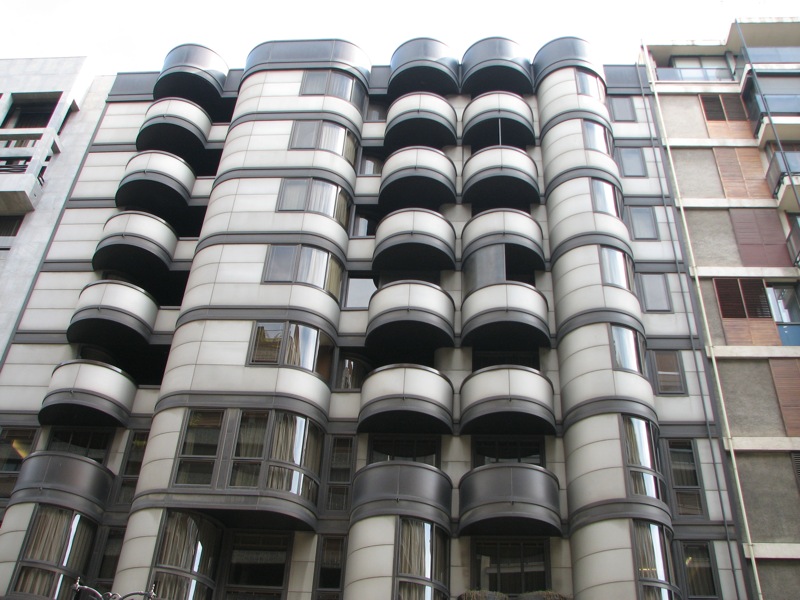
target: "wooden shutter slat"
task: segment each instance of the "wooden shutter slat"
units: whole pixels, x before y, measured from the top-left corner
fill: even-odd
[[[714,283],[721,315],[721,317],[726,318],[742,319],[746,318],[746,313],[737,279],[714,279]]]
[[[714,148],[714,152],[724,191],[727,197],[747,197],[747,190],[736,153],[736,149],[732,148]]]
[[[800,436],[800,361],[796,359],[770,359],[769,363],[779,402],[787,435],[792,436]]]
[[[730,94],[720,95],[721,102],[724,108],[725,114],[728,121],[747,121],[747,115],[742,102],[740,96]]]
[[[725,113],[722,102],[718,95],[701,95],[700,97],[707,121],[726,121]]]
[[[752,319],[759,318],[772,318],[772,316],[763,281],[759,279],[740,279],[739,281],[748,318]]]

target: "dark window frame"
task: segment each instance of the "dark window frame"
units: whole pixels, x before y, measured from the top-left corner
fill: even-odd
[[[470,540],[469,561],[470,584],[472,588],[481,589],[483,584],[480,579],[480,574],[476,568],[478,548],[479,545],[516,545],[520,547],[520,557],[523,555],[523,544],[541,545],[543,560],[543,570],[545,582],[541,589],[551,589],[551,567],[550,546],[548,538],[532,536],[528,537],[518,536],[473,536]],[[520,594],[505,592],[501,588],[500,592],[507,594],[510,599],[516,598]],[[524,563],[521,559],[519,566],[524,582]],[[497,547],[494,552],[499,555]],[[524,590],[523,593],[531,590]]]
[[[696,445],[696,441],[691,438],[670,438],[663,440],[664,453],[669,463],[668,473],[670,486],[671,500],[673,508],[673,519],[678,520],[702,520],[707,519],[708,509],[706,501],[704,484],[702,474],[702,467]],[[696,483],[692,484],[679,482],[679,469],[690,465],[693,467],[692,472]],[[681,512],[681,507],[685,505],[679,500],[682,493],[696,498],[695,506],[698,510],[686,512]],[[691,461],[676,461],[674,456],[687,455],[691,457]],[[684,471],[688,474],[688,468]]]
[[[338,304],[341,300],[346,270],[343,261],[333,253],[323,248],[307,244],[268,244],[262,282],[268,284],[286,284],[307,285],[323,291],[335,299]],[[327,256],[321,285],[316,282],[310,280],[312,272],[304,273],[302,269],[304,265],[303,256],[306,251],[311,253],[318,252]],[[283,269],[292,271],[285,277],[275,277],[271,274],[271,270],[274,266],[272,262],[284,258],[278,257],[276,248],[294,248],[291,266],[282,264]],[[338,275],[333,271],[338,265]],[[307,265],[311,265],[314,261],[310,261]]]
[[[347,537],[339,535],[331,535],[321,534],[318,539],[316,554],[314,584],[314,600],[341,600],[344,588],[346,560],[347,554]],[[328,541],[334,541],[340,543],[339,553],[341,562],[339,569],[339,577],[340,581],[339,585],[335,587],[327,586],[323,587],[323,579],[327,579],[322,575],[322,570],[325,565],[326,550],[325,546]]]
[[[647,165],[647,161],[644,155],[644,148],[636,146],[637,147],[616,147],[614,150],[614,157],[620,170],[622,177],[629,178],[645,178],[649,177]]]
[[[688,394],[686,379],[683,365],[681,352],[678,350],[647,350],[647,362],[648,371],[651,376],[651,381],[654,392],[660,396],[684,396]],[[658,363],[658,355],[673,355],[676,361],[677,371],[673,371],[659,370]],[[666,381],[662,380],[659,375],[661,373],[668,373],[676,378],[680,389],[670,389]]]
[[[371,434],[369,438],[367,457],[367,464],[371,464],[383,462],[406,461],[431,465],[438,469],[441,467],[441,436],[430,434]],[[410,458],[406,457],[394,458],[399,455],[396,451],[391,454],[385,453],[390,458],[384,459],[375,458],[375,441],[386,442],[391,442],[393,446],[392,450],[397,450],[397,444],[413,444],[414,448],[414,457]],[[417,460],[431,455],[421,454],[416,447],[420,444],[432,444],[433,446],[433,464],[425,460]]]
[[[368,99],[368,93],[362,82],[352,75],[348,73],[334,69],[313,69],[304,71],[300,89],[300,96],[329,96],[338,98],[346,101],[353,105],[362,115],[365,109],[365,105]],[[349,80],[350,84],[349,93],[345,94],[339,92],[334,80],[334,78],[340,78]],[[317,88],[311,91],[307,90],[315,84],[311,82],[311,77],[324,74],[324,83],[320,92]],[[320,85],[317,81],[315,85]]]
[[[644,338],[640,332],[628,326],[613,324],[609,324],[609,348],[611,356],[612,369],[634,373],[644,376],[645,372],[645,358],[644,353],[645,345]],[[626,360],[617,360],[624,358],[627,354],[617,356],[616,347],[615,330],[621,333],[633,335],[634,351],[634,357],[637,364],[636,368],[631,368]]]
[[[295,120],[290,135],[288,150],[309,150],[329,152],[340,156],[355,168],[360,145],[357,135],[348,128],[334,121],[318,119],[314,120]],[[323,143],[325,139],[324,132],[326,127],[333,127],[341,129],[344,133],[341,148],[327,147]],[[307,136],[314,139],[306,141],[300,138]],[[314,127],[311,131],[303,131],[304,128]]]
[[[545,441],[543,436],[535,435],[490,435],[473,435],[471,442],[471,460],[472,468],[474,469],[487,464],[528,464],[546,468]],[[490,462],[483,462],[479,461],[479,457],[489,455],[479,453],[479,444],[495,444],[494,454],[499,455],[501,454],[500,444],[513,444],[517,446],[516,459],[510,458],[501,459],[499,456],[495,456],[495,460]],[[523,456],[523,452],[521,449],[521,444],[535,444],[538,448],[538,462],[533,462],[522,460],[532,455]]]
[[[278,212],[314,213],[329,217],[338,223],[346,230],[348,226],[353,205],[352,197],[343,187],[321,178],[282,178],[276,207]],[[314,188],[319,185],[329,185],[337,190],[332,213],[328,211],[317,210],[312,205],[314,198]],[[286,206],[289,186],[304,184],[305,188],[302,207],[290,208]],[[340,202],[343,197],[343,207],[341,208]]]

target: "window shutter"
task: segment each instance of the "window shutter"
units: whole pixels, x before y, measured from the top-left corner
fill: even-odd
[[[787,435],[792,437],[800,436],[800,359],[770,359],[769,363],[772,374]]]
[[[779,267],[792,266],[787,247],[784,232],[777,212],[770,209],[730,209],[730,215],[732,224],[743,266]]]
[[[701,100],[707,121],[726,121],[725,113],[722,102],[718,95],[701,95]]]
[[[772,317],[763,281],[758,279],[741,279],[739,281],[748,318],[770,318]]]
[[[759,148],[742,148],[716,147],[714,153],[726,197],[731,198],[768,198],[772,197],[765,178],[765,171],[761,162],[760,152]]]
[[[747,121],[747,116],[742,102],[740,96],[736,95],[722,95],[720,97],[728,121]]]
[[[738,279],[715,279],[714,283],[716,290],[719,305],[722,318],[732,318],[743,319],[747,317],[739,286]]]

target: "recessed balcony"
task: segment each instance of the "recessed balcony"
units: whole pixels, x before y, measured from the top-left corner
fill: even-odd
[[[368,310],[368,324],[366,334],[366,344],[378,351],[389,353],[395,356],[417,352],[431,352],[438,348],[453,345],[454,337],[453,329],[455,308],[452,298],[438,286],[425,282],[413,280],[401,280],[386,285],[376,291],[370,298]]]
[[[425,147],[412,147],[399,150],[387,158],[382,169],[379,197],[380,206],[388,212],[403,208],[424,208],[436,210],[443,204],[454,203],[456,196],[456,168],[450,159],[441,151]]]
[[[457,116],[454,108],[443,97],[428,93],[412,93],[404,96],[393,102],[387,113],[384,145],[390,152],[401,147],[414,146],[428,146],[439,148],[456,143]]]
[[[466,107],[463,117],[464,128],[463,133],[463,142],[475,151],[491,146],[507,145],[523,149],[535,143],[534,119],[531,107],[518,95],[506,92],[493,92],[478,96]]]
[[[554,392],[552,382],[539,371],[527,367],[508,365],[502,365],[485,368],[470,375],[463,383],[461,389],[461,434],[494,433],[524,433],[555,434]]]
[[[76,308],[67,330],[67,338],[70,343],[86,344],[102,348],[114,359],[113,364],[130,374],[140,383],[159,383],[165,364],[169,341],[156,346],[150,343],[159,309],[154,299],[144,290],[126,282],[102,280],[87,285],[80,294]]]
[[[350,517],[351,524],[369,517],[384,515],[402,515],[432,521],[442,526],[446,531],[450,531],[450,522],[452,483],[448,476],[437,468],[421,463],[398,461],[388,461],[370,464],[356,473],[353,482],[353,493]]]
[[[494,146],[483,149],[473,155],[465,162],[463,170],[463,202],[472,204],[473,215],[492,208],[510,208],[530,212],[530,204],[541,202],[538,181],[538,170],[533,160],[525,151],[509,146]]]
[[[481,466],[467,473],[461,480],[459,486],[459,502],[460,510],[459,535],[536,535],[561,536],[561,523],[559,507],[559,484],[554,474],[544,468],[527,464],[499,463]]]
[[[221,150],[209,151],[206,148],[213,123],[207,112],[200,106],[190,101],[178,98],[167,98],[154,102],[148,109],[136,140],[138,151],[159,150],[174,154],[186,160],[196,173],[203,175],[215,175],[221,152]]]
[[[388,91],[391,96],[396,97],[412,92],[426,91],[440,95],[457,94],[459,90],[459,64],[448,47],[440,41],[429,38],[416,38],[401,44],[392,55],[390,62],[391,73],[388,84]]]
[[[494,209],[482,212],[468,221],[462,232],[462,256],[465,260],[474,252],[489,245],[499,244],[510,245],[517,251],[506,253],[506,260],[511,261],[518,258],[520,264],[512,263],[508,265],[509,269],[518,272],[529,270],[544,270],[545,264],[543,245],[543,233],[541,227],[528,212],[505,209]]]
[[[15,504],[25,502],[55,504],[80,511],[95,519],[101,516],[113,485],[114,475],[110,470],[93,460],[82,456],[60,452],[40,451],[30,455],[22,462],[10,504]]]
[[[160,151],[146,151],[133,156],[127,164],[116,194],[116,205],[121,208],[140,209],[165,219],[182,232],[188,216],[191,220],[196,220],[197,216],[192,214],[189,205],[196,178],[194,172],[188,163],[179,157],[169,153]]]
[[[377,271],[388,269],[408,269],[410,265],[424,265],[426,269],[440,270],[455,268],[455,231],[451,223],[440,214],[432,211],[417,209],[407,209],[392,213],[384,218],[379,224],[376,231],[373,258],[373,268]]]
[[[198,103],[216,122],[228,122],[236,99],[222,99],[225,83],[229,69],[224,60],[215,52],[204,46],[193,44],[183,44],[170,51],[167,55],[160,74],[154,86],[153,95],[155,100],[171,97],[183,98]]]
[[[75,360],[63,363],[57,366],[54,371],[39,413],[39,422],[43,425],[60,425],[118,427],[127,427],[136,392],[136,385],[128,375],[119,369],[108,364],[86,360]]]
[[[92,262],[93,268],[98,271],[110,270],[124,273],[131,281],[152,293],[160,305],[180,305],[189,271],[172,271],[171,267],[178,240],[177,234],[167,222],[149,213],[133,211],[125,211],[111,217],[105,224],[102,237],[96,249]]]
[[[462,92],[476,95],[491,91],[507,91],[519,94],[531,94],[533,90],[531,64],[517,43],[505,38],[493,37],[478,41],[468,48],[462,59]]]
[[[370,373],[362,384],[358,431],[363,432],[422,433],[452,433],[453,389],[452,385],[446,377],[434,369],[418,365],[399,364],[382,367]]]
[[[12,128],[10,129],[0,129],[0,214],[22,214],[33,210],[41,197],[45,179],[42,175],[51,156],[60,151],[58,138],[54,130],[49,128]]]
[[[462,345],[477,345],[486,349],[502,348],[531,350],[540,347],[550,347],[550,337],[547,301],[541,293],[532,286],[524,283],[510,281],[480,288],[467,295],[462,304]]]

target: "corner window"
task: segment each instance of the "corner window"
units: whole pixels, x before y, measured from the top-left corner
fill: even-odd
[[[327,95],[336,97],[350,102],[361,112],[363,112],[367,94],[363,84],[351,75],[343,72],[331,70],[309,70],[304,73],[300,91],[300,95]]]
[[[611,340],[612,360],[613,368],[617,369],[633,371],[643,375],[643,348],[644,344],[642,335],[636,331],[628,327],[615,325],[611,325]]]
[[[0,428],[0,499],[9,498],[16,482],[22,462],[32,451],[37,429],[30,428]]]
[[[352,201],[349,195],[342,187],[320,179],[283,179],[278,200],[278,211],[287,212],[308,212],[321,214],[336,220],[343,228],[347,228]]]
[[[449,537],[443,529],[431,523],[417,519],[401,518],[397,549],[397,600],[445,600],[449,598],[448,589],[450,560],[449,559]]]
[[[430,436],[396,435],[376,435],[371,438],[369,458],[369,463],[388,461],[403,461],[418,462],[437,467],[439,466],[439,438]]]
[[[593,97],[601,102],[605,102],[605,85],[599,77],[593,73],[578,68],[575,72],[578,94]]]
[[[665,484],[660,474],[657,446],[657,430],[651,422],[637,417],[625,416],[623,420],[626,452],[631,493],[635,495],[647,496],[666,502]]]
[[[343,268],[342,262],[338,258],[326,251],[316,247],[301,245],[273,245],[269,246],[264,278],[265,282],[288,282],[308,284],[328,292],[338,301],[341,293]]]
[[[18,563],[18,570],[12,588],[13,592],[60,600],[70,600],[74,593],[71,587],[79,576],[85,578],[94,545],[97,525],[81,514],[67,509],[42,504],[38,506],[27,533],[27,538]]]
[[[339,155],[346,159],[350,165],[354,167],[358,144],[356,136],[342,125],[328,121],[301,121],[294,121],[289,147],[290,150],[303,149],[312,149],[329,151]]]
[[[647,168],[642,148],[637,147],[616,148],[615,152],[615,158],[620,168],[621,172],[624,177],[647,177]]]
[[[668,446],[671,477],[676,511],[679,516],[700,516],[704,515],[702,503],[702,493],[693,442],[689,440],[668,440]]]
[[[666,274],[662,273],[640,273],[638,276],[638,289],[640,293],[640,298],[643,310],[647,312],[672,312],[670,294]]]
[[[605,126],[593,121],[583,120],[583,127],[584,142],[586,149],[602,152],[611,156],[613,148],[613,139],[610,132]]]
[[[622,219],[622,211],[623,201],[621,192],[615,186],[608,182],[598,179],[591,179],[591,192],[595,211],[606,213]]]
[[[515,597],[519,594],[535,590],[548,589],[546,541],[531,539],[526,540],[500,539],[495,540],[478,538],[473,544],[471,559],[472,585],[476,589],[497,591]]]
[[[658,230],[655,214],[654,207],[648,206],[633,206],[627,208],[627,222],[631,237],[635,240],[655,240],[659,239]]]
[[[651,370],[653,378],[653,383],[654,391],[659,395],[686,395],[686,388],[681,363],[680,352],[676,350],[654,350],[649,352]]]
[[[608,102],[612,118],[614,122],[635,122],[637,121],[635,108],[632,97],[622,96],[616,96],[608,98]]]
[[[600,249],[600,261],[602,281],[604,285],[611,285],[621,287],[630,291],[633,291],[633,263],[630,257],[625,253],[615,248],[602,246]]]
[[[332,339],[322,331],[309,326],[291,322],[265,322],[256,324],[255,338],[250,356],[252,364],[279,364],[299,367],[316,373],[326,380],[330,379],[334,347]]]

